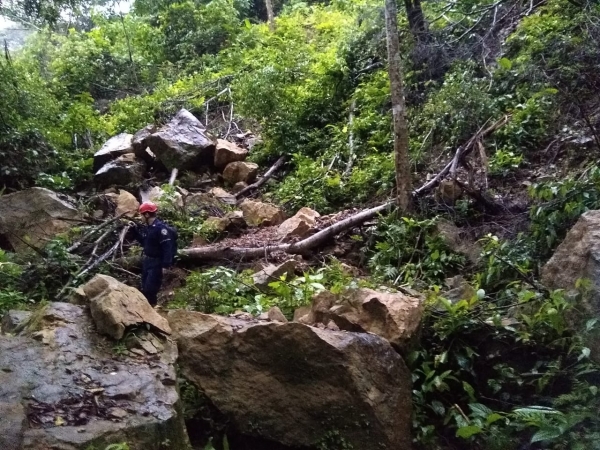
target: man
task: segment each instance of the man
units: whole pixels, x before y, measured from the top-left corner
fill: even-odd
[[[157,217],[157,213],[158,209],[157,205],[151,202],[145,202],[140,205],[139,211],[146,226],[139,228],[136,225],[133,229],[134,237],[139,241],[143,248],[143,256],[141,290],[151,305],[156,307],[157,303],[157,295],[160,289],[162,282],[163,274],[167,268],[173,264],[173,258],[176,249],[173,247],[177,244],[173,241],[172,233],[168,226]]]

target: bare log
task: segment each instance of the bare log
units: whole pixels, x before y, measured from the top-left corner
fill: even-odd
[[[285,162],[286,158],[282,155],[275,163],[259,180],[243,189],[235,195],[236,199],[240,199],[244,197],[249,193],[259,188],[278,171]]]

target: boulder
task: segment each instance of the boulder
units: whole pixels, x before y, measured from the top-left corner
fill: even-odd
[[[475,241],[464,236],[462,231],[453,223],[444,219],[437,221],[436,228],[437,232],[449,249],[456,253],[464,255],[471,264],[477,264],[480,262],[482,249],[480,245]]]
[[[148,147],[148,139],[153,133],[157,131],[157,127],[153,124],[150,124],[145,127],[134,134],[132,139],[132,143],[133,151],[137,157],[145,161],[149,165],[153,163],[155,159],[155,155]]]
[[[292,448],[317,448],[332,430],[338,430],[348,447],[361,450],[406,449],[411,448],[411,376],[401,356],[383,339],[376,335],[329,331],[294,323],[247,321],[174,309],[167,315],[180,351],[179,366],[184,377],[195,385],[218,411],[227,417],[233,433],[258,438]]]
[[[388,293],[375,291],[371,289],[362,288],[348,290],[338,295],[334,295],[328,291],[324,291],[314,296],[311,310],[307,317],[300,319],[300,322],[312,325],[321,324],[327,326],[331,321],[341,330],[357,332],[366,332],[378,335],[388,340],[396,349],[404,354],[413,347],[418,338],[423,312],[423,304],[420,299],[399,293]]]
[[[98,274],[82,287],[84,292],[89,301],[91,313],[97,328],[100,333],[110,336],[115,339],[122,339],[127,328],[149,325],[155,330],[167,334],[172,333],[166,320],[155,311],[141,292],[134,288],[126,285],[109,276]]]
[[[146,168],[145,163],[134,154],[129,153],[108,162],[97,171],[94,176],[94,181],[98,187],[106,187],[115,185],[119,186],[123,186],[131,184],[137,184],[141,182]]]
[[[541,278],[543,283],[550,289],[564,289],[567,296],[575,298],[578,294],[577,283],[579,279],[589,280],[590,284],[589,288],[578,306],[582,317],[570,319],[586,321],[593,317],[600,317],[600,210],[594,210],[584,213],[568,233],[563,241],[557,248],[551,258],[542,269]],[[595,331],[589,337],[587,344],[591,351],[591,356],[595,361],[600,362],[600,331]]]
[[[264,289],[267,288],[269,283],[276,281],[283,275],[287,273],[288,277],[293,275],[295,271],[297,262],[293,259],[290,259],[278,265],[270,264],[253,274],[253,279],[254,285],[260,289]]]
[[[38,187],[0,196],[0,234],[4,236],[14,250],[18,252],[30,250],[29,246],[40,247],[58,234],[66,231],[74,225],[82,216],[75,206],[75,201],[68,197],[59,195],[47,189]]]
[[[135,357],[124,355],[115,359],[114,344],[96,333],[90,316],[84,307],[59,302],[51,303],[33,315],[22,332],[16,336],[0,336],[0,448],[8,450],[85,450],[89,448],[103,448],[112,443],[127,442],[130,450],[163,450],[162,444],[168,439],[173,449],[187,449],[188,445],[176,383],[175,361],[177,357],[177,349],[173,342],[166,338],[159,339],[164,350],[151,356]]]
[[[184,203],[183,196],[178,192],[174,192],[171,194],[167,194],[161,187],[155,186],[145,191],[140,192],[140,196],[143,202],[150,201],[156,203],[163,201],[168,201],[165,199],[169,198],[172,199],[174,206],[182,208],[184,207]]]
[[[233,162],[244,161],[249,151],[228,141],[220,139],[217,139],[214,160],[214,166],[219,169],[223,169],[229,164]]]
[[[32,314],[30,311],[10,310],[2,317],[2,321],[0,323],[2,333],[12,333],[16,331],[24,325],[30,318]]]
[[[173,119],[159,130],[146,138],[146,143],[150,149],[165,166],[169,170],[175,169],[184,170],[189,169],[193,170],[205,165],[213,165],[215,144],[207,134],[205,128],[200,121],[187,110],[183,109],[175,115]]]
[[[129,153],[133,153],[134,149],[133,148],[132,141],[133,135],[126,133],[122,133],[111,138],[94,154],[93,171],[96,172],[99,170],[109,162],[121,156]]]
[[[252,183],[256,178],[258,174],[258,165],[254,163],[240,161],[228,163],[223,172],[223,177],[226,182],[233,185],[239,182]]]
[[[241,211],[233,211],[228,213],[223,217],[209,217],[205,220],[203,225],[211,229],[221,232],[229,231],[231,232],[240,230],[246,227],[246,223],[244,219]]]
[[[271,204],[253,200],[245,199],[240,205],[240,209],[242,210],[244,217],[247,223],[252,226],[272,226],[281,224],[284,220],[284,214],[281,209]]]
[[[316,224],[316,219],[321,216],[319,213],[307,207],[303,207],[292,217],[284,221],[278,228],[277,233],[279,237],[288,240],[294,237],[300,237],[298,238],[306,237],[314,228]]]
[[[207,211],[211,215],[218,215],[222,213],[221,206],[222,208],[222,203],[209,193],[193,193],[186,197],[185,198],[185,207],[188,212],[195,215],[199,214],[203,211]]]
[[[228,204],[232,204],[232,205],[236,204],[236,197],[223,189],[219,187],[213,187],[209,192],[209,194],[216,198],[218,200],[222,203]]]
[[[289,322],[282,312],[278,306],[271,307],[267,313],[267,317],[269,321],[275,321],[285,323]]]
[[[127,217],[132,217],[136,215],[138,211],[140,205],[136,198],[130,193],[124,190],[120,190],[119,194],[115,193],[109,193],[105,196],[115,205],[114,214],[117,215],[123,215]]]
[[[234,184],[231,190],[233,194],[238,194],[236,193],[240,192],[247,187],[248,187],[248,183],[242,181]]]

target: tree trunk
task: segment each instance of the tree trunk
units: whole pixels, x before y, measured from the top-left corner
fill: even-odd
[[[270,0],[265,0],[265,5],[266,7],[270,31],[273,32],[275,31],[274,13],[273,10],[272,1]]]
[[[385,0],[385,12],[389,76],[390,80],[392,104],[394,144],[397,196],[397,202],[401,211],[407,211],[411,205],[411,178],[408,154],[409,146],[408,130],[400,56],[397,20],[397,9],[395,0]]]
[[[420,0],[404,0],[406,12],[411,32],[417,42],[427,42],[429,39],[429,33],[427,23],[425,20]]]

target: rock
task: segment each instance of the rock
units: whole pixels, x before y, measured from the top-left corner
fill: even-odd
[[[418,338],[423,312],[423,304],[420,299],[399,293],[391,293],[379,292],[369,289],[362,288],[348,290],[339,295],[334,295],[328,291],[324,291],[316,295],[313,299],[311,311],[305,321],[312,325],[321,324],[326,326],[332,321],[342,330],[348,331],[373,333],[386,339],[399,351],[404,354],[413,347]]]
[[[209,192],[209,194],[213,196],[222,203],[234,205],[236,204],[236,197],[223,189],[219,187],[213,187]]]
[[[157,186],[154,186],[148,190],[140,193],[143,202],[146,201],[150,201],[156,203],[158,203],[162,201],[166,201],[166,198],[172,199],[175,206],[182,208],[184,207],[184,203],[183,196],[178,192],[174,192],[168,195],[163,189]]]
[[[155,156],[153,152],[148,148],[148,137],[158,130],[154,124],[150,124],[145,127],[134,134],[132,140],[132,145],[133,151],[137,157],[143,160],[148,164],[152,164],[155,160]]]
[[[122,133],[109,139],[94,155],[93,171],[95,173],[109,162],[121,156],[129,153],[133,153],[134,149],[133,148],[132,141],[133,135],[126,133]]]
[[[2,333],[13,333],[23,326],[30,318],[32,314],[30,311],[10,310],[3,316],[0,324]]]
[[[434,197],[436,201],[443,203],[447,205],[454,205],[458,199],[462,196],[463,190],[459,184],[454,180],[443,180],[438,186],[435,191]]]
[[[110,199],[116,206],[114,212],[114,214],[118,216],[123,215],[127,217],[132,217],[136,215],[138,211],[140,205],[136,198],[130,193],[124,190],[120,190],[119,194],[113,193],[106,194],[106,197]]]
[[[445,283],[448,289],[442,293],[443,297],[454,303],[464,299],[465,300],[470,300],[476,293],[475,289],[471,286],[463,276],[457,274],[457,276],[445,279]]]
[[[68,302],[72,304],[79,305],[87,305],[88,303],[88,299],[85,293],[85,292],[81,286],[78,287],[73,289],[72,289],[70,294],[68,298]]]
[[[172,120],[156,132],[147,137],[146,141],[149,148],[168,169],[191,170],[197,169],[203,165],[213,165],[215,144],[206,133],[205,128],[200,121],[185,109],[181,109]]]
[[[94,176],[94,181],[98,187],[105,187],[114,185],[121,186],[132,184],[137,184],[141,182],[146,169],[145,164],[142,160],[138,158],[133,153],[129,153],[107,163],[98,170]]]
[[[89,314],[84,307],[56,302],[48,305],[34,314],[24,330],[17,336],[0,336],[0,450],[46,450],[50,449],[83,450],[112,442],[127,442],[131,450],[163,450],[162,443],[168,439],[173,449],[184,449],[188,447],[177,388],[172,381],[176,379],[175,364],[177,353],[175,343],[163,338],[164,350],[150,359],[117,357],[111,349],[114,344],[96,333]],[[109,417],[99,414],[94,401],[95,395],[102,406],[110,406]],[[127,421],[114,422],[112,418],[124,416],[122,411],[127,411]],[[44,344],[36,336],[47,336]]]
[[[472,240],[462,236],[461,230],[453,223],[444,219],[437,221],[436,228],[438,233],[449,249],[456,253],[464,255],[472,264],[477,264],[480,262],[482,249],[478,243]]]
[[[247,223],[252,226],[267,226],[278,225],[282,223],[284,219],[284,214],[282,210],[274,205],[253,200],[245,199],[240,205],[240,209],[242,210],[244,217]]]
[[[221,139],[217,139],[214,160],[214,166],[220,169],[225,168],[228,164],[233,162],[244,161],[248,153],[248,150],[242,148],[230,142]]]
[[[232,185],[239,182],[252,183],[256,178],[258,174],[258,165],[254,163],[240,161],[228,163],[223,172],[223,177],[226,182]]]
[[[108,335],[117,340],[122,338],[127,328],[146,324],[163,333],[170,335],[171,331],[166,320],[153,309],[141,292],[134,288],[126,285],[109,276],[98,274],[82,287],[90,302],[90,308],[93,319],[99,332]]]
[[[288,277],[293,275],[297,264],[294,259],[290,259],[278,265],[270,264],[253,274],[254,285],[260,289],[266,289],[269,283],[276,281],[283,275],[287,273]]]
[[[600,210],[593,210],[584,213],[567,234],[564,240],[557,248],[551,258],[542,269],[541,276],[542,281],[549,289],[564,289],[566,296],[577,299],[578,291],[576,286],[579,279],[589,280],[590,284],[589,288],[586,287],[586,294],[581,299],[577,308],[580,312],[580,317],[572,317],[568,319],[584,322],[592,318],[600,316]],[[600,364],[600,331],[596,330],[590,334],[586,343],[591,350],[591,358]]]
[[[245,182],[241,181],[236,183],[235,183],[231,190],[233,194],[238,194],[236,193],[240,192],[247,187],[248,187],[248,184]]]
[[[308,317],[311,311],[311,306],[301,306],[294,311],[294,313],[292,321],[295,322],[299,322],[303,323],[308,322]]]
[[[316,219],[321,216],[319,213],[307,207],[303,207],[292,217],[284,221],[278,228],[277,235],[285,240],[295,237],[299,237],[301,238],[307,236],[314,228],[316,224]]]
[[[287,323],[288,321],[287,319],[282,312],[279,307],[275,306],[271,307],[267,313],[267,316],[270,321],[274,321],[278,322]]]
[[[209,217],[205,220],[203,225],[211,229],[221,232],[229,231],[231,232],[240,230],[246,227],[246,223],[244,219],[241,211],[233,211],[228,213],[223,217]]]
[[[58,234],[66,231],[72,227],[78,219],[83,218],[75,206],[75,201],[68,197],[59,195],[47,189],[38,187],[0,196],[0,234],[4,236],[14,250],[18,252],[30,250],[29,246],[40,247]]]
[[[348,448],[365,450],[406,449],[411,448],[411,375],[400,355],[394,351],[387,341],[375,335],[322,330],[296,323],[252,322],[174,309],[167,315],[180,351],[179,366],[184,377],[194,384],[220,412],[230,419],[231,431],[240,435],[261,438],[292,448],[317,448],[331,430],[340,430]]]

